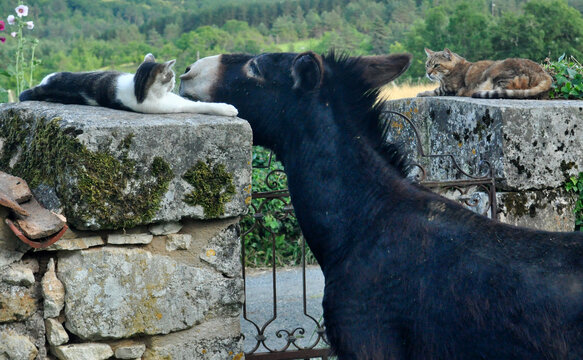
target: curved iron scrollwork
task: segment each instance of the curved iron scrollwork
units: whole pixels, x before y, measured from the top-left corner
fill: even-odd
[[[271,257],[271,271],[272,291],[271,316],[266,320],[261,322],[250,317],[246,301],[243,306],[243,318],[254,329],[253,334],[244,334],[244,338],[254,338],[254,343],[250,349],[246,348],[245,355],[247,359],[279,359],[283,356],[287,359],[295,358],[300,359],[316,357],[327,360],[329,353],[329,347],[325,335],[325,329],[323,322],[308,312],[306,280],[306,247],[305,240],[301,239],[302,259],[302,301],[304,322],[310,324],[309,329],[305,324],[288,329],[277,329],[278,308],[277,265],[275,260],[277,255],[276,242],[277,232],[267,225],[265,219],[268,215],[279,221],[283,221],[295,217],[287,189],[279,189],[281,177],[286,175],[282,169],[275,169],[267,172],[262,180],[269,191],[252,193],[253,201],[250,205],[247,219],[252,219],[252,225],[245,230],[242,235],[243,242],[248,235],[257,230],[269,237]],[[247,299],[247,277],[244,260],[246,256],[246,250],[244,245],[242,249],[243,264],[243,275],[245,282],[244,290]],[[271,152],[265,166],[255,166],[255,168],[271,169],[274,161],[273,154]],[[272,206],[275,202],[279,206]]]
[[[426,154],[422,146],[420,133],[416,125],[410,118],[403,114],[392,110],[386,110],[382,112],[385,116],[385,121],[381,130],[385,139],[390,132],[396,119],[404,121],[409,127],[413,133],[413,140],[418,157],[430,161],[437,159],[446,159],[451,165],[450,169],[454,170],[458,178],[454,180],[440,180],[430,179],[429,173],[424,165],[418,162],[413,161],[410,165],[418,170],[414,175],[414,180],[427,187],[445,196],[458,201],[467,207],[493,219],[497,219],[496,207],[496,201],[495,180],[493,167],[488,160],[480,160],[479,165],[479,175],[473,175],[466,171],[464,171],[453,154]],[[482,210],[478,209],[481,202],[479,198],[479,193],[486,194],[488,205]],[[457,197],[452,194],[456,192],[460,193]],[[450,196],[446,196],[449,190]]]

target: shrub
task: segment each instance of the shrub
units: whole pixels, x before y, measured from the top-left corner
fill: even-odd
[[[551,61],[547,58],[544,66],[546,71],[552,76],[554,81],[549,94],[550,98],[579,99],[583,99],[583,66],[572,56],[566,58],[564,53],[557,61]]]
[[[249,214],[243,218],[241,225],[243,233],[250,232],[244,237],[245,255],[245,265],[250,266],[268,266],[274,262],[279,266],[291,266],[300,264],[302,257],[302,244],[303,240],[299,226],[295,217],[289,196],[281,198],[266,198],[252,199],[250,206]],[[287,179],[281,163],[275,160],[275,156],[268,150],[259,146],[255,146],[253,152],[252,193],[277,191],[287,189]],[[306,248],[306,262],[312,264],[316,262],[308,247]],[[276,252],[274,258],[272,252],[272,245],[275,241]]]

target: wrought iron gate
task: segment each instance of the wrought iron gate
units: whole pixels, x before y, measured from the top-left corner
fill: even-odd
[[[310,328],[300,325],[289,328],[276,329],[276,320],[278,316],[278,295],[276,258],[277,254],[276,243],[277,235],[266,222],[266,218],[284,221],[295,217],[287,189],[275,189],[277,182],[272,178],[285,176],[283,169],[276,169],[268,172],[263,180],[269,190],[252,194],[253,201],[245,220],[249,223],[242,235],[243,276],[246,286],[248,281],[245,261],[246,255],[245,240],[254,230],[262,229],[270,241],[270,254],[272,261],[270,266],[272,286],[272,301],[269,310],[271,314],[261,321],[251,318],[247,306],[247,299],[254,295],[248,293],[245,285],[245,303],[243,307],[243,321],[251,325],[252,333],[243,333],[246,345],[245,354],[247,360],[309,359],[313,358],[328,359],[330,355],[322,317],[309,312],[307,306],[309,295],[306,286],[306,247],[302,237],[302,260],[301,264],[302,286],[301,300],[303,309],[301,316],[310,324]],[[454,156],[450,154],[426,155],[421,145],[418,129],[409,118],[399,112],[385,111],[385,128],[389,129],[396,120],[409,127],[413,134],[418,161],[412,164],[416,169],[413,173],[416,181],[433,190],[458,201],[467,207],[492,218],[496,219],[496,203],[495,182],[492,168],[487,160],[482,162],[486,175],[478,176],[470,175],[459,166]],[[449,161],[451,167],[459,176],[453,180],[432,180],[423,162],[431,161],[438,159]],[[267,164],[253,167],[271,169],[274,161],[273,154],[270,154]],[[268,204],[279,203],[276,211]]]

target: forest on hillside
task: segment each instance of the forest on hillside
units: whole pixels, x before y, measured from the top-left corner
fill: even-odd
[[[320,53],[333,49],[355,55],[381,54],[391,52],[412,52],[414,61],[404,78],[419,78],[423,76],[424,46],[437,50],[447,47],[473,61],[486,58],[525,57],[541,62],[548,57],[554,60],[564,53],[583,60],[583,0],[361,0],[355,1],[335,0],[73,0],[30,0],[23,2],[30,8],[26,19],[34,22],[34,29],[23,28],[23,35],[27,42],[37,38],[39,42],[35,51],[36,65],[33,72],[33,83],[37,84],[44,75],[57,71],[82,71],[100,69],[114,69],[133,72],[146,53],[153,52],[159,60],[177,59],[177,73],[200,56],[229,52],[259,53],[273,51],[302,51],[310,49]],[[10,36],[11,26],[7,24],[0,36],[7,38],[0,46],[0,89],[15,89],[14,66],[18,40]],[[4,21],[22,1],[0,0],[0,16]],[[30,63],[30,41],[24,47],[24,64]]]

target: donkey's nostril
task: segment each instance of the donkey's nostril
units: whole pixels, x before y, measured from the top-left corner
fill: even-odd
[[[190,67],[190,66],[186,68],[185,73],[189,72],[191,68]]]

